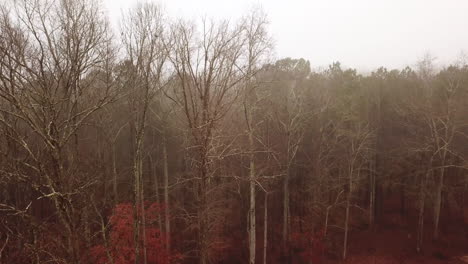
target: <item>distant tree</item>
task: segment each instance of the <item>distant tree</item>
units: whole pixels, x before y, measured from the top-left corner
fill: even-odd
[[[140,230],[141,230],[143,257],[143,264],[148,263],[146,237],[146,220],[143,208],[145,199],[144,192],[143,164],[144,158],[143,150],[144,138],[146,131],[150,104],[156,94],[166,84],[165,68],[164,68],[168,53],[164,46],[164,22],[161,8],[154,4],[148,3],[139,5],[129,12],[126,23],[123,23],[122,34],[127,57],[126,66],[124,69],[126,78],[124,84],[134,88],[128,95],[130,109],[132,116],[130,123],[130,127],[133,135],[133,153],[134,197],[134,220],[135,264],[140,263]],[[136,213],[141,210],[141,217]]]

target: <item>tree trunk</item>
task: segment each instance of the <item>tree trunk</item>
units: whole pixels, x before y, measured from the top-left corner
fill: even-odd
[[[423,242],[424,220],[425,199],[426,187],[427,181],[431,172],[432,158],[431,158],[428,165],[425,175],[422,175],[421,180],[420,187],[419,200],[419,210],[418,227],[417,240],[417,244],[416,249],[419,254],[421,251],[422,246]]]
[[[252,107],[249,107],[248,103],[244,102],[245,119],[247,128],[248,135],[249,151],[249,185],[250,195],[248,217],[248,228],[247,226],[249,245],[249,264],[255,264],[256,254],[256,182],[255,159],[255,153],[254,138],[252,124],[253,112]]]
[[[116,205],[118,202],[118,193],[117,180],[117,176],[116,157],[115,142],[116,141],[112,142],[112,163],[113,181],[113,187],[114,201]]]
[[[433,232],[434,240],[437,240],[439,237],[439,223],[441,207],[442,197],[442,193],[443,185],[445,170],[444,166],[445,166],[446,153],[444,152],[442,160],[442,167],[440,170],[440,174],[438,178],[437,179],[437,183],[435,196],[434,207],[434,230]]]
[[[249,226],[248,230],[249,238],[249,264],[255,264],[256,242],[256,182],[255,171],[254,150],[254,146],[253,133],[249,124],[250,129],[249,134],[250,158],[249,178],[250,190],[250,197],[249,220]]]
[[[88,207],[85,206],[82,211],[84,231],[85,239],[87,248],[90,248],[91,244],[91,233],[89,221]]]
[[[290,213],[289,200],[290,196],[289,191],[289,165],[286,171],[286,175],[284,179],[283,186],[283,229],[282,233],[283,243],[283,247],[284,253],[286,253],[287,245],[288,247],[289,233],[289,217]]]
[[[208,235],[207,210],[206,212],[207,202],[206,195],[207,191],[206,180],[206,175],[202,173],[200,191],[199,195],[201,200],[199,204],[198,213],[199,226],[200,260],[200,264],[207,264],[208,256]]]
[[[324,226],[324,238],[326,237],[328,229],[329,214],[331,207],[332,206],[328,206],[326,209],[325,221]]]
[[[349,219],[350,203],[350,197],[348,197],[346,205],[345,224],[344,237],[343,252],[342,256],[343,260],[345,260],[347,255],[347,248],[349,223]]]
[[[405,202],[405,196],[406,180],[404,176],[402,179],[402,183],[400,195],[400,216],[402,220],[405,219],[405,213],[406,209]]]
[[[167,140],[165,131],[164,129],[162,142],[163,144],[163,156],[164,178],[164,190],[165,216],[165,220],[166,242],[166,248],[168,252],[169,254],[171,250],[171,242],[170,237],[171,239],[170,219],[170,215],[169,194],[169,185],[168,164],[167,144]]]
[[[146,225],[145,208],[144,187],[143,166],[143,160],[144,159],[140,158],[138,163],[140,180],[140,189],[141,187],[140,194],[141,215],[141,222],[142,228],[141,226],[142,231],[143,253],[143,264],[147,264],[147,253],[146,232]]]
[[[156,202],[158,205],[159,207],[160,203],[159,186],[158,176],[157,175],[156,165],[154,165],[153,160],[151,155],[149,155],[150,166],[151,174],[153,175],[154,185],[154,194]],[[158,227],[161,232],[162,230],[162,218],[159,210],[157,211],[158,223]]]
[[[435,193],[434,214],[434,240],[437,240],[439,237],[439,223],[441,207],[442,195],[442,191],[444,175],[444,170],[442,167],[441,172],[437,180],[436,193]]]
[[[376,188],[375,181],[375,173],[374,169],[375,169],[373,165],[373,161],[371,161],[370,172],[370,180],[369,178],[370,185],[369,196],[370,194],[369,201],[369,228],[372,229],[374,225],[375,219],[375,192]]]
[[[343,252],[342,256],[343,260],[345,260],[347,255],[347,244],[348,240],[349,224],[350,204],[351,197],[352,191],[352,184],[353,176],[352,178],[353,171],[351,168],[349,178],[349,184],[348,182],[349,187],[346,204],[345,223],[344,233]]]
[[[133,218],[134,224],[133,228],[134,238],[135,260],[135,264],[140,264],[139,261],[139,242],[140,238],[139,234],[140,226],[140,220],[138,215],[139,201],[139,193],[140,187],[139,178],[136,165],[134,165],[134,176],[135,174],[134,183],[134,195],[133,214]]]
[[[468,173],[464,172],[465,174],[465,181],[464,188],[462,192],[462,212],[464,212],[465,208],[467,208],[466,200],[467,200],[466,198],[468,190]]]
[[[266,264],[267,262],[267,249],[268,243],[267,245],[268,239],[268,193],[265,193],[264,210],[264,232],[263,258],[263,264]]]

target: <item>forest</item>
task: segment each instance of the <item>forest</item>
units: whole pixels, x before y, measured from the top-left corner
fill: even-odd
[[[202,18],[196,21],[169,17],[157,3],[138,3],[125,13],[118,29],[112,27],[102,5],[92,0],[17,0],[0,3],[0,264],[120,264],[305,263],[462,263],[468,261],[468,60],[461,59],[439,68],[429,54],[404,69],[379,68],[366,75],[335,62],[323,69],[313,70],[309,61],[301,58],[275,58],[275,42],[270,32],[267,14],[259,8],[254,8],[235,21]]]

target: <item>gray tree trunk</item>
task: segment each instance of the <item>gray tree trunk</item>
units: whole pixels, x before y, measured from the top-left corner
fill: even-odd
[[[269,194],[265,193],[264,210],[264,232],[263,259],[263,264],[266,264],[267,262],[267,249],[268,243],[267,245],[268,239],[268,195]]]
[[[256,254],[256,180],[255,161],[255,157],[254,138],[252,124],[252,108],[245,103],[244,105],[245,115],[247,126],[248,131],[249,151],[249,181],[250,199],[249,204],[248,225],[249,247],[249,264],[255,264]]]
[[[169,254],[171,250],[171,242],[170,238],[171,234],[170,223],[170,215],[169,194],[169,184],[168,165],[167,144],[167,140],[165,130],[163,133],[163,156],[164,178],[164,201],[166,210],[165,211],[165,220],[166,242],[166,248],[168,252]]]
[[[150,166],[151,172],[153,176],[154,186],[154,194],[156,201],[157,204],[160,205],[159,184],[159,182],[157,174],[156,165],[155,166],[152,158],[151,155],[149,156]],[[161,232],[162,230],[162,219],[159,209],[157,213],[158,221],[158,227]]]
[[[112,144],[112,164],[113,182],[113,187],[114,201],[116,205],[118,202],[118,196],[117,177],[116,158],[115,141]]]
[[[147,253],[146,232],[146,221],[145,206],[144,187],[143,166],[143,160],[144,159],[140,158],[138,166],[139,167],[140,183],[140,189],[141,187],[140,194],[141,215],[142,234],[143,250],[143,264],[147,264]]]
[[[370,194],[369,201],[369,228],[373,228],[375,221],[375,195],[376,187],[375,174],[373,170],[373,166],[371,166],[370,177],[370,187],[369,196]],[[373,163],[372,160],[371,163]]]
[[[138,158],[137,158],[139,150],[135,152],[136,156],[134,162],[134,199],[135,199],[133,207],[133,215],[134,225],[133,229],[134,237],[135,259],[135,264],[140,264],[140,247],[139,243],[140,237],[140,218],[138,214],[139,205],[140,197],[140,181],[138,165]]]
[[[419,197],[419,212],[418,223],[417,242],[416,249],[419,254],[421,251],[422,246],[423,242],[424,220],[425,199],[426,187],[427,181],[431,172],[432,160],[432,158],[431,158],[428,165],[426,173],[421,178]]]
[[[290,196],[289,191],[289,166],[288,166],[284,180],[283,185],[283,229],[282,233],[283,243],[283,250],[286,250],[289,238],[289,223],[290,225],[289,219],[290,213],[289,200]]]
[[[436,194],[435,192],[434,210],[434,238],[436,241],[439,237],[439,224],[441,207],[442,197],[443,182],[444,180],[445,169],[443,166],[445,166],[445,160],[446,152],[444,152],[443,157],[442,168],[440,170],[440,174],[437,179]]]
[[[345,222],[344,233],[343,252],[342,256],[343,260],[345,260],[347,255],[347,245],[348,239],[349,225],[350,205],[350,204],[352,192],[353,185],[352,187],[353,175],[353,170],[351,167],[349,175],[349,183],[348,181],[349,188],[346,201],[346,205]]]

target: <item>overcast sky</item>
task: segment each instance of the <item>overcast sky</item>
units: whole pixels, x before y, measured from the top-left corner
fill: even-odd
[[[340,61],[343,65],[364,71],[368,71],[380,66],[391,68],[401,68],[407,65],[411,66],[428,51],[435,57],[438,64],[446,64],[455,60],[462,51],[468,51],[468,0],[319,0],[164,0],[160,1],[170,16],[195,19],[205,15],[209,17],[236,19],[256,4],[262,6],[269,16],[271,33],[275,41],[276,58],[284,57],[303,58],[310,60],[312,67],[323,67],[335,61]],[[104,0],[114,25],[118,24],[121,12],[135,4],[136,0]]]

